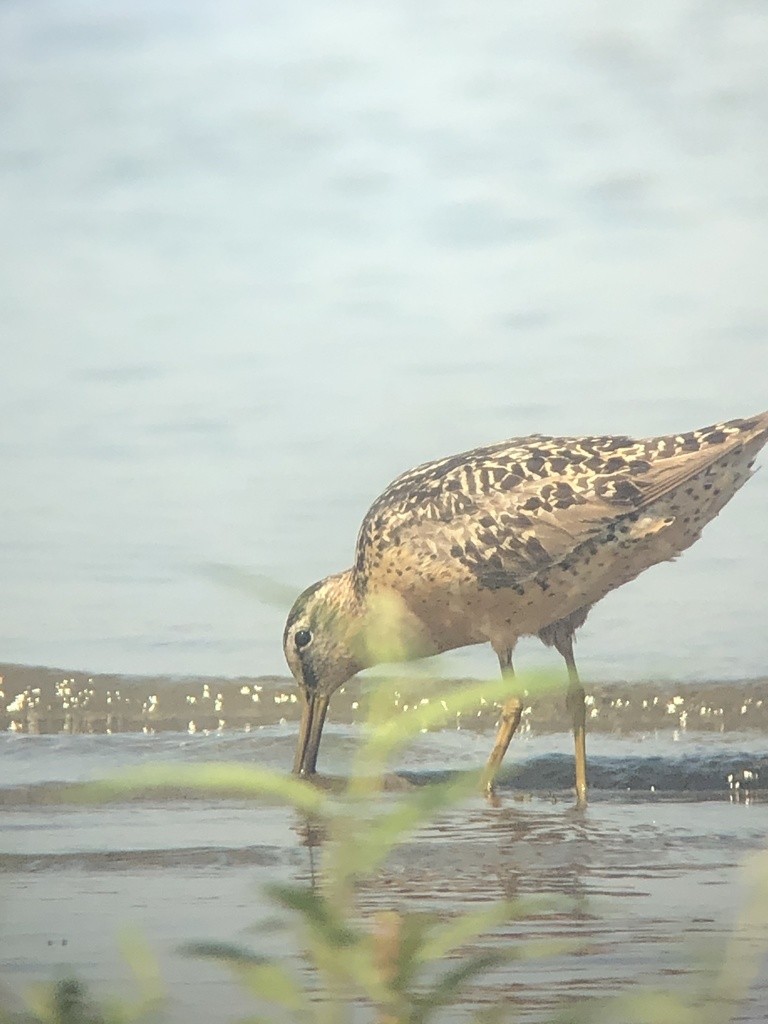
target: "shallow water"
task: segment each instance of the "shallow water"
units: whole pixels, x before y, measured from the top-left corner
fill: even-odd
[[[430,910],[445,916],[500,898],[540,896],[562,901],[492,932],[481,944],[491,947],[541,939],[568,940],[570,948],[498,969],[469,991],[446,1019],[465,1019],[468,1010],[504,996],[522,1021],[544,1021],[550,1011],[583,998],[641,992],[655,988],[686,994],[693,1006],[711,1003],[709,985],[753,890],[746,868],[754,855],[765,854],[768,819],[760,788],[768,767],[764,730],[694,732],[667,729],[592,734],[589,738],[591,804],[585,813],[573,809],[571,738],[564,733],[527,731],[514,741],[500,782],[498,807],[474,798],[416,833],[361,890],[362,913],[383,909]],[[194,940],[240,941],[260,952],[296,957],[293,940],[261,929],[272,912],[262,886],[275,880],[308,882],[316,869],[318,837],[291,811],[224,796],[211,799],[186,791],[140,794],[101,805],[72,804],[69,785],[147,763],[187,765],[213,760],[263,765],[283,772],[291,760],[297,728],[293,720],[242,730],[189,733],[62,735],[0,734],[0,843],[0,997],[10,1001],[32,981],[74,969],[101,992],[129,991],[128,970],[118,954],[118,931],[130,925],[144,932],[159,960],[170,992],[172,1024],[235,1021],[250,1005],[219,970],[181,956],[180,946]],[[399,757],[381,800],[391,803],[402,789],[429,784],[450,771],[481,766],[493,739],[487,726],[425,733]],[[768,921],[743,920],[736,931],[736,975],[756,962],[757,976],[735,1019],[758,1023],[768,996]],[[342,781],[362,735],[359,723],[330,722],[321,762],[329,777]]]
[[[48,783],[74,784],[100,778],[147,762],[168,765],[228,761],[254,763],[285,772],[292,762],[297,732],[295,721],[261,728],[248,733],[190,735],[178,733],[155,735],[36,736],[0,734],[0,763],[3,779],[0,797],[5,822],[9,812],[27,804],[45,803]],[[613,736],[593,733],[589,739],[591,789],[605,797],[656,793],[679,797],[686,793],[701,799],[725,798],[732,791],[727,777],[746,770],[755,773],[752,791],[757,798],[768,779],[768,746],[764,732],[693,735],[664,731]],[[572,740],[568,733],[516,736],[513,751],[499,778],[503,787],[561,796],[568,793],[572,784]],[[492,743],[493,731],[464,729],[460,731],[437,731],[424,734],[398,759],[397,772],[412,785],[420,785],[452,771],[481,769]],[[359,726],[330,723],[325,729],[322,746],[321,766],[324,776],[341,778],[349,771],[353,755],[364,737]]]
[[[761,4],[674,0],[648,5],[546,3],[473,5],[335,0],[319,9],[300,0],[251,8],[234,0],[205,4],[7,0],[0,8],[0,211],[4,241],[0,279],[0,371],[8,383],[0,423],[0,577],[3,581],[0,646],[7,660],[122,672],[238,674],[284,671],[280,643],[285,609],[221,584],[210,563],[265,573],[296,588],[350,564],[357,527],[369,504],[395,474],[429,458],[528,432],[664,434],[762,409],[768,368],[766,132],[768,12]],[[768,476],[758,474],[679,563],[657,567],[600,605],[581,634],[579,660],[592,677],[738,678],[764,674],[768,661],[762,594],[768,568],[764,529]],[[444,671],[482,675],[496,666],[479,650],[446,658]],[[536,645],[521,660],[545,659]]]
[[[485,942],[490,944],[549,938],[572,940],[577,948],[497,972],[467,995],[469,1005],[507,994],[523,1020],[536,1020],[565,1000],[659,987],[704,993],[708,972],[719,962],[749,890],[743,864],[752,852],[764,848],[767,823],[764,805],[593,802],[586,815],[574,815],[565,801],[553,803],[536,798],[492,809],[479,802],[418,833],[362,892],[362,911],[427,909],[447,915],[500,898],[540,895],[562,898],[554,912],[539,911],[531,920],[496,930]],[[160,959],[172,999],[171,1021],[233,1020],[248,1004],[218,971],[188,962],[177,950],[191,940],[240,941],[260,952],[293,954],[292,943],[251,929],[273,913],[258,891],[269,881],[311,878],[311,857],[299,843],[300,825],[285,811],[206,802],[149,802],[147,806],[115,806],[95,811],[27,812],[23,825],[27,850],[39,850],[39,834],[53,835],[62,852],[28,853],[5,868],[2,877],[3,984],[16,993],[33,980],[72,968],[107,993],[127,975],[116,950],[119,929],[129,924],[142,930]],[[760,1022],[768,991],[763,971],[738,1019]],[[766,929],[740,933],[744,959],[765,954]],[[90,842],[102,848],[101,854],[72,851]],[[114,842],[122,851],[109,855],[104,848]]]

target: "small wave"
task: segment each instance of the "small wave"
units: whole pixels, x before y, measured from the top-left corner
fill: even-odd
[[[677,758],[659,756],[647,757],[594,758],[589,761],[590,786],[596,790],[619,791],[698,793],[727,792],[732,779],[749,771],[758,782],[762,763],[756,763],[754,755],[746,756],[740,754],[724,755],[720,753],[715,757],[704,756]],[[550,755],[530,760],[502,778],[502,783],[533,790],[567,788],[573,785],[573,758],[561,755]]]
[[[610,794],[634,798],[653,795],[686,796],[697,799],[756,797],[760,794],[761,779],[768,779],[768,758],[747,752],[719,750],[710,754],[703,753],[681,756],[590,756],[588,767],[590,790],[593,795]],[[573,786],[573,756],[562,753],[548,753],[529,757],[503,767],[497,779],[497,789],[501,792],[544,794],[570,793]],[[0,788],[0,807],[17,808],[51,805],[82,804],[84,791],[82,784],[46,782]],[[238,792],[213,794],[179,785],[115,795],[107,800],[111,805],[123,803],[164,805],[193,802],[227,801],[247,806],[259,801]],[[385,791],[392,792],[446,780],[456,776],[458,772],[430,766],[396,771],[385,778]],[[338,790],[342,790],[348,776],[343,774],[318,775],[318,784]]]
[[[285,862],[286,852],[266,845],[234,848],[210,847],[125,850],[80,851],[69,853],[29,854],[0,853],[0,873],[17,872],[46,872],[79,871],[86,872],[130,870],[199,868],[245,866],[275,866]]]
[[[755,796],[760,791],[761,775],[768,781],[768,757],[760,758],[753,754],[720,751],[716,754],[680,757],[650,756],[590,757],[587,765],[591,793],[691,795],[705,796],[710,795],[731,796],[737,794]],[[539,794],[569,792],[573,786],[573,756],[558,753],[535,756],[514,764],[503,767],[497,779],[497,788],[501,791],[512,790]],[[398,774],[417,785],[450,777],[449,772],[415,770]]]

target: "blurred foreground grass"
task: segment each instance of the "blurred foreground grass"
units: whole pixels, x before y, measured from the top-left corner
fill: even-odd
[[[563,910],[563,901],[501,901],[445,921],[428,914],[384,910],[365,916],[356,901],[359,884],[374,876],[394,847],[415,831],[467,798],[479,799],[480,773],[454,773],[450,779],[382,800],[385,770],[400,750],[424,730],[449,720],[481,699],[492,701],[505,697],[504,681],[465,685],[439,701],[415,705],[407,715],[392,716],[385,685],[372,695],[368,734],[357,752],[348,782],[335,792],[296,778],[242,765],[147,766],[80,788],[79,797],[87,801],[109,800],[155,789],[178,788],[256,797],[292,806],[320,847],[320,862],[315,885],[269,886],[265,892],[277,910],[276,926],[292,930],[304,961],[263,957],[242,946],[214,943],[188,945],[184,953],[220,964],[254,1000],[254,1011],[241,1024],[291,1023],[340,1024],[363,1017],[379,1024],[426,1024],[454,1016],[466,988],[499,965],[577,949],[573,942],[523,941],[499,947],[477,941],[506,921]],[[551,1018],[553,1024],[721,1024],[731,1021],[757,975],[768,944],[768,854],[762,854],[749,867],[750,898],[717,964],[703,974],[706,980],[691,1002],[673,992],[649,991],[568,1005]],[[35,987],[26,996],[26,1010],[12,1013],[0,1007],[0,1024],[160,1024],[167,1019],[168,1002],[154,957],[139,936],[123,938],[122,950],[136,980],[133,999],[98,1001],[74,978]],[[476,1010],[468,1005],[464,1019],[481,1024],[514,1020],[516,1013],[502,1002]],[[531,690],[552,688],[551,678],[529,679]]]

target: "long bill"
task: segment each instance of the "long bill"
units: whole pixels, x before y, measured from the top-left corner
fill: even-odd
[[[318,753],[322,731],[329,703],[329,695],[309,693],[304,691],[304,703],[293,772],[303,776],[315,774]]]

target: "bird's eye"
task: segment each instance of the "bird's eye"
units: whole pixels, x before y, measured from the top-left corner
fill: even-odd
[[[304,629],[300,629],[295,633],[294,640],[296,648],[300,650],[308,646],[312,639],[312,634],[310,630]]]

